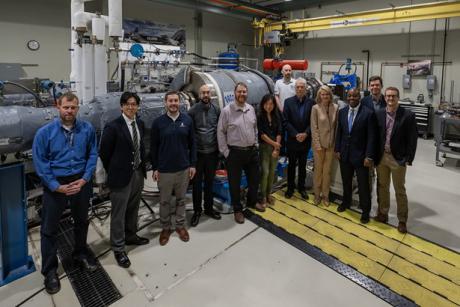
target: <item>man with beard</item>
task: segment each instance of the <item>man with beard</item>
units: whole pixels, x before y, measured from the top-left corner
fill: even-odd
[[[287,154],[289,162],[288,165],[288,186],[285,195],[286,198],[291,198],[294,192],[295,186],[295,179],[296,169],[298,165],[297,189],[303,199],[307,199],[307,194],[305,186],[307,154],[311,146],[311,129],[310,125],[311,111],[315,102],[307,97],[306,80],[302,78],[298,78],[295,83],[295,87],[296,95],[285,100],[285,107],[283,113],[285,130],[287,131]]]
[[[181,240],[185,242],[189,241],[189,234],[184,226],[185,220],[185,196],[189,181],[195,176],[196,153],[193,122],[191,118],[185,113],[179,111],[180,100],[178,92],[171,91],[165,94],[165,106],[167,112],[154,120],[151,131],[151,150],[150,150],[153,175],[153,180],[158,182],[158,186],[160,193],[160,221],[162,229],[159,239],[159,242],[162,246],[168,243],[171,232],[171,217],[175,212],[175,224],[176,230]],[[176,207],[171,202],[173,190],[176,198]]]
[[[382,78],[379,76],[373,76],[369,78],[369,87],[371,94],[361,99],[361,104],[371,109],[376,111],[383,108],[383,110],[386,106],[386,103],[384,95],[382,94],[383,82]]]
[[[340,161],[340,166],[343,188],[343,201],[336,211],[342,212],[351,207],[352,198],[352,181],[354,173],[356,172],[358,183],[359,202],[362,212],[360,221],[365,224],[369,222],[369,215],[371,207],[371,202],[369,178],[369,169],[375,160],[376,146],[375,140],[376,122],[375,112],[360,103],[360,94],[358,89],[355,88],[348,91],[347,98],[349,105],[339,111],[335,149],[336,158]]]
[[[60,283],[57,273],[58,263],[57,254],[57,239],[60,217],[69,204],[74,222],[74,234],[75,244],[72,256],[74,261],[84,269],[91,272],[95,271],[97,267],[95,260],[90,256],[86,244],[88,228],[88,210],[90,197],[92,193],[92,186],[91,179],[96,166],[97,158],[97,146],[95,130],[90,123],[77,119],[77,115],[79,108],[79,101],[77,96],[70,92],[62,95],[57,102],[57,107],[59,111],[59,118],[39,129],[35,136],[32,148],[35,169],[43,184],[43,205],[41,215],[42,223],[40,232],[41,236],[42,273],[45,277],[45,290],[52,295],[60,290]]]
[[[282,67],[282,71],[283,78],[278,80],[275,82],[274,91],[277,105],[280,112],[283,112],[285,100],[290,97],[295,96],[295,79],[291,78],[292,70],[290,65],[287,64]]]
[[[118,265],[125,268],[129,267],[131,263],[125,251],[125,245],[144,245],[149,243],[149,239],[141,237],[136,234],[137,230],[138,213],[141,196],[144,185],[144,179],[146,175],[144,141],[144,123],[136,117],[141,100],[137,94],[125,91],[120,98],[121,116],[107,124],[104,129],[101,139],[99,155],[107,172],[107,183],[110,190],[110,199],[112,205],[110,227],[110,239],[113,252]]]
[[[219,213],[213,209],[213,182],[218,161],[217,125],[220,114],[220,109],[211,102],[210,89],[208,85],[202,85],[199,90],[199,94],[200,100],[189,111],[189,115],[192,119],[194,124],[196,144],[197,146],[197,156],[196,173],[193,181],[193,203],[194,213],[191,219],[191,226],[197,226],[202,212],[202,197],[204,191],[204,214],[214,219],[218,220],[222,219]],[[204,180],[204,188],[203,185],[203,178]]]
[[[243,169],[248,182],[247,206],[262,212],[266,209],[257,202],[257,196],[259,180],[259,170],[258,139],[256,115],[253,107],[247,103],[248,88],[245,83],[240,82],[236,84],[234,91],[235,101],[226,106],[222,111],[218,124],[217,134],[219,150],[226,159],[228,179],[232,206],[234,211],[234,218],[236,222],[240,224],[244,223],[243,207],[240,201],[240,185]]]

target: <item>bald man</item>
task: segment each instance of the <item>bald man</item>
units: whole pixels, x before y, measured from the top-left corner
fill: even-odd
[[[194,125],[197,150],[197,155],[196,172],[193,184],[193,201],[194,213],[191,220],[191,226],[195,227],[198,225],[202,212],[202,197],[204,191],[204,214],[212,218],[217,220],[221,219],[219,212],[215,211],[213,207],[213,182],[217,166],[218,158],[217,125],[220,114],[220,110],[216,105],[211,102],[211,93],[209,85],[202,85],[199,90],[199,96],[200,100],[189,110],[189,114],[193,121]]]
[[[285,99],[296,95],[295,88],[295,79],[291,78],[292,70],[290,65],[287,64],[282,67],[282,71],[283,78],[276,81],[274,89],[275,96],[277,105],[280,111],[283,112]]]
[[[359,203],[362,210],[361,223],[365,224],[369,222],[369,215],[371,208],[370,183],[369,180],[369,170],[375,160],[376,154],[376,119],[374,111],[360,103],[360,94],[359,89],[353,88],[348,91],[347,96],[348,106],[339,111],[336,136],[335,151],[336,157],[340,162],[340,166],[343,188],[343,201],[337,209],[337,211],[342,212],[350,208],[352,201],[352,181],[354,173],[356,173],[358,184]]]

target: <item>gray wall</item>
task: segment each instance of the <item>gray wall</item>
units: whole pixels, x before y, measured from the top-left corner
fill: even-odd
[[[441,66],[436,64],[433,71],[439,81],[433,99],[428,99],[428,92],[426,88],[426,78],[420,77],[413,78],[411,90],[402,90],[402,77],[407,67],[391,66],[384,66],[381,72],[381,62],[389,62],[406,63],[408,58],[402,56],[409,54],[413,55],[418,54],[426,55],[433,54],[440,55],[433,58],[434,62],[441,62],[444,31],[444,19],[436,21],[436,33],[434,30],[435,24],[434,20],[376,26],[320,31],[314,31],[304,34],[302,39],[295,40],[287,49],[285,57],[295,59],[306,58],[309,62],[308,71],[313,72],[319,77],[321,62],[332,61],[344,61],[349,57],[356,61],[366,62],[367,55],[360,51],[367,49],[371,51],[370,75],[382,75],[385,86],[395,86],[401,89],[401,98],[407,97],[415,100],[418,94],[424,94],[426,101],[438,104],[440,100]],[[447,39],[446,60],[454,63],[447,66],[445,77],[445,99],[449,99],[451,91],[451,80],[455,82],[453,93],[454,102],[460,102],[460,34],[459,25],[460,18],[451,18]],[[386,2],[370,0],[366,1],[355,1],[328,7],[317,8],[289,13],[290,18],[314,17],[336,15],[336,10],[348,13],[388,7]],[[395,6],[409,5],[411,1],[392,1]],[[322,69],[332,71],[338,70],[338,66],[327,66]],[[412,59],[424,60],[432,57],[419,57]],[[412,1],[417,4],[423,1]],[[362,74],[361,70],[358,70],[358,75]]]

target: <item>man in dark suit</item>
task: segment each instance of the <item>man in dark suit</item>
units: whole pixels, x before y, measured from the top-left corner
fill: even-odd
[[[307,97],[306,80],[302,78],[298,78],[295,83],[295,87],[296,95],[286,99],[283,111],[283,123],[288,135],[286,144],[287,148],[287,154],[289,162],[288,167],[288,187],[284,197],[291,198],[294,192],[295,186],[295,181],[296,167],[298,164],[298,175],[297,188],[303,199],[307,199],[307,194],[305,189],[306,169],[307,154],[311,146],[311,135],[310,122],[311,110],[315,102]]]
[[[338,123],[335,148],[336,157],[340,160],[340,166],[343,188],[343,201],[337,210],[341,213],[351,206],[352,198],[352,179],[355,172],[357,177],[358,183],[359,200],[362,213],[360,221],[363,223],[368,223],[371,206],[371,201],[369,179],[369,169],[375,159],[375,143],[376,133],[375,124],[376,120],[374,111],[360,105],[360,94],[358,89],[352,89],[348,91],[347,98],[349,105],[339,111]]]
[[[369,89],[371,93],[371,94],[361,99],[361,104],[371,109],[376,111],[380,109],[385,109],[386,105],[386,102],[384,96],[382,92],[383,85],[383,81],[381,77],[379,76],[373,76],[369,78]]]
[[[385,96],[387,103],[386,109],[379,110],[376,114],[378,125],[379,136],[377,170],[378,206],[378,212],[375,220],[385,223],[388,221],[388,213],[390,205],[390,195],[389,186],[392,178],[396,196],[397,205],[398,231],[402,233],[407,233],[408,203],[405,187],[405,182],[406,166],[411,165],[415,156],[418,135],[415,114],[409,110],[399,106],[399,90],[394,87],[388,87],[385,91]]]
[[[112,204],[110,234],[111,245],[118,265],[127,268],[131,263],[125,251],[125,245],[142,245],[150,243],[148,239],[136,235],[139,205],[146,175],[144,140],[144,123],[135,117],[141,101],[137,94],[129,92],[124,92],[120,99],[122,115],[105,126],[100,143],[100,156],[107,174],[107,184],[111,191],[110,198]]]

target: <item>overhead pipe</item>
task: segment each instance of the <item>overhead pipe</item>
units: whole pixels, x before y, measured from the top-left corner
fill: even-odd
[[[253,19],[253,15],[249,14],[245,12],[233,10],[227,7],[222,7],[214,5],[202,3],[203,2],[197,2],[193,0],[148,0],[155,3],[161,3],[166,5],[170,5],[176,7],[180,7],[194,10],[198,10],[205,11],[211,13],[223,15],[244,20],[250,21]]]
[[[308,66],[308,62],[306,59],[302,60],[289,60],[269,59],[264,59],[263,64],[263,69],[266,70],[273,70],[280,69],[285,65],[290,65],[293,71],[294,70],[307,70]]]

